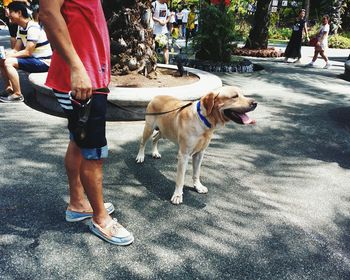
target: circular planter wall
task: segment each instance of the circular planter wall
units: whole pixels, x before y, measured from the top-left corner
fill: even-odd
[[[159,95],[169,95],[185,101],[190,101],[198,99],[209,92],[223,86],[220,78],[210,73],[196,69],[185,67],[185,70],[199,78],[197,82],[187,85],[181,85],[174,87],[164,87],[160,88],[154,87],[150,88],[110,87],[110,93],[108,96],[107,120],[111,121],[140,120],[144,119],[144,114],[146,106],[153,97]],[[29,80],[36,91],[36,101],[48,111],[55,115],[64,116],[63,111],[57,101],[51,89],[45,86],[45,82],[47,73],[33,73],[29,75]],[[156,67],[174,69],[178,68],[174,65],[170,65],[158,64]]]

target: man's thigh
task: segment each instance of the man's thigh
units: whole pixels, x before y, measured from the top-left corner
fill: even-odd
[[[18,65],[19,66],[15,67],[26,72],[33,73],[47,72],[49,68],[50,67],[41,60],[37,58],[31,57],[27,57],[29,58],[17,58]]]

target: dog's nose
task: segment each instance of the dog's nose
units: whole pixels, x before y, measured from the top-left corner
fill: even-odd
[[[251,102],[251,106],[254,110],[256,108],[258,103],[254,100]]]

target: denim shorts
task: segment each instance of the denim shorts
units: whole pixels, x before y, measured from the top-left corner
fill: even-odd
[[[26,58],[17,58],[18,64],[18,69],[31,73],[37,73],[44,72],[48,72],[49,66],[40,59],[32,57],[28,57]]]
[[[68,121],[68,127],[70,134],[70,140],[74,141],[81,150],[82,155],[85,159],[92,160],[96,160],[108,157],[108,150],[107,141],[105,135],[107,100],[107,94],[92,94],[90,114],[87,122],[86,131],[86,137],[82,140],[78,140],[75,134],[79,117],[79,113],[80,107],[71,101],[68,94],[54,90],[55,96],[66,114]]]

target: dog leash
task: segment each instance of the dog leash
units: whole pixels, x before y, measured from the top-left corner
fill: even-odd
[[[122,106],[115,103],[109,101],[109,103],[115,107],[116,107],[124,111],[136,114],[143,115],[161,115],[170,113],[178,110],[180,111],[185,108],[193,104],[193,102],[188,102],[188,103],[184,105],[168,111],[159,112],[149,113],[142,113],[134,111]]]
[[[113,102],[108,101],[111,105],[127,112],[135,114],[141,115],[141,114],[146,116],[147,115],[161,115],[166,114],[179,110],[181,110],[193,104],[194,101],[197,101],[201,99],[199,98],[198,98],[184,105],[179,107],[172,110],[162,112],[152,113],[143,113],[143,114],[139,112],[134,111],[122,106],[117,104]],[[220,92],[218,92],[214,99],[214,100],[219,96]]]

